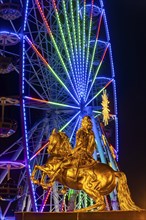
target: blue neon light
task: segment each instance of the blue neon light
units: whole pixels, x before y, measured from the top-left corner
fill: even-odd
[[[30,158],[29,155],[29,150],[28,137],[27,132],[28,134],[27,125],[26,111],[25,108],[26,108],[25,103],[25,101],[22,97],[22,109],[23,113],[24,127],[25,144],[26,146],[25,145],[26,153],[26,157],[28,158],[25,158],[27,165],[26,163],[26,168],[27,168],[29,172],[29,176],[31,176],[31,168],[29,163],[28,162]],[[23,46],[22,51],[23,49],[22,56],[22,95],[24,95],[25,88],[24,84],[25,78],[24,65],[25,67],[25,40],[24,35],[22,39],[23,44],[22,44]],[[31,181],[31,186],[32,190],[34,203],[35,209],[38,212],[37,204],[35,195],[35,191],[34,186]]]
[[[24,20],[24,25],[23,29],[25,32],[26,28],[26,25],[28,13],[28,8],[29,0],[27,0],[26,3],[25,15]]]

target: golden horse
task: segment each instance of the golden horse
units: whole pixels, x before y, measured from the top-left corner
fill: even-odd
[[[49,139],[48,152],[50,156],[46,164],[42,166],[36,165],[33,171],[31,176],[31,180],[36,184],[41,185],[45,190],[52,185],[54,181],[60,182],[63,186],[71,188],[77,190],[83,190],[90,197],[94,200],[95,204],[86,208],[86,211],[95,209],[99,211],[105,210],[105,205],[104,196],[109,194],[113,191],[116,186],[117,188],[117,193],[120,209],[121,210],[140,210],[140,208],[134,204],[131,198],[129,188],[127,184],[127,180],[124,172],[114,171],[109,165],[98,162],[93,159],[89,158],[91,164],[76,167],[74,164],[76,161],[78,159],[74,157],[73,151],[69,143],[68,137],[63,132],[59,132],[53,131]],[[42,171],[41,181],[35,179],[35,175],[38,170]],[[50,178],[50,182],[46,182],[46,175]]]

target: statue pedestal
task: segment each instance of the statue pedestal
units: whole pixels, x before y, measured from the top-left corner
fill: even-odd
[[[93,220],[146,220],[146,210],[143,210],[139,212],[137,211],[117,211],[91,212],[79,212],[77,213],[73,212],[55,213],[46,212],[42,213],[30,212],[19,212],[15,213],[15,216],[16,220],[90,220],[88,219]]]

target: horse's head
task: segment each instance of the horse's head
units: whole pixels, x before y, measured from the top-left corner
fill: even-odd
[[[50,134],[48,149],[48,153],[51,155],[68,156],[66,155],[71,153],[71,148],[68,137],[67,136],[64,132],[58,132],[54,129],[52,132],[51,136]]]

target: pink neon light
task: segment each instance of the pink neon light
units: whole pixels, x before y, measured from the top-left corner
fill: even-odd
[[[58,13],[57,5],[56,4],[55,0],[52,0],[53,4],[54,7],[57,13]]]
[[[91,9],[90,18],[92,21],[93,14],[93,10],[94,0],[92,0],[91,7],[92,5]]]
[[[113,80],[114,79],[111,80],[107,83],[103,89],[107,88],[107,87]]]
[[[37,49],[35,46],[26,35],[25,37],[27,41],[37,54],[44,63],[45,65],[50,67],[48,63]]]
[[[64,199],[63,198],[62,204],[61,211],[64,211],[65,203]]]
[[[52,32],[51,31],[50,26],[49,26],[45,16],[42,9],[38,0],[35,0],[36,3],[39,11],[43,20],[48,31],[51,36],[52,36]]]
[[[102,11],[99,22],[98,27],[97,33],[96,36],[97,41],[98,39],[101,26],[102,19],[103,15],[103,9]]]
[[[49,143],[49,141],[39,149],[30,159],[30,161],[36,157]]]
[[[45,206],[51,192],[52,188],[52,186],[47,192],[43,202],[42,205],[40,212],[43,212]]]
[[[30,100],[37,101],[43,103],[47,103],[48,105],[49,101],[39,99],[26,96],[25,97],[25,98]]]
[[[102,63],[106,54],[107,50],[109,46],[109,45],[108,43],[107,47],[106,47],[101,60],[99,65]]]

